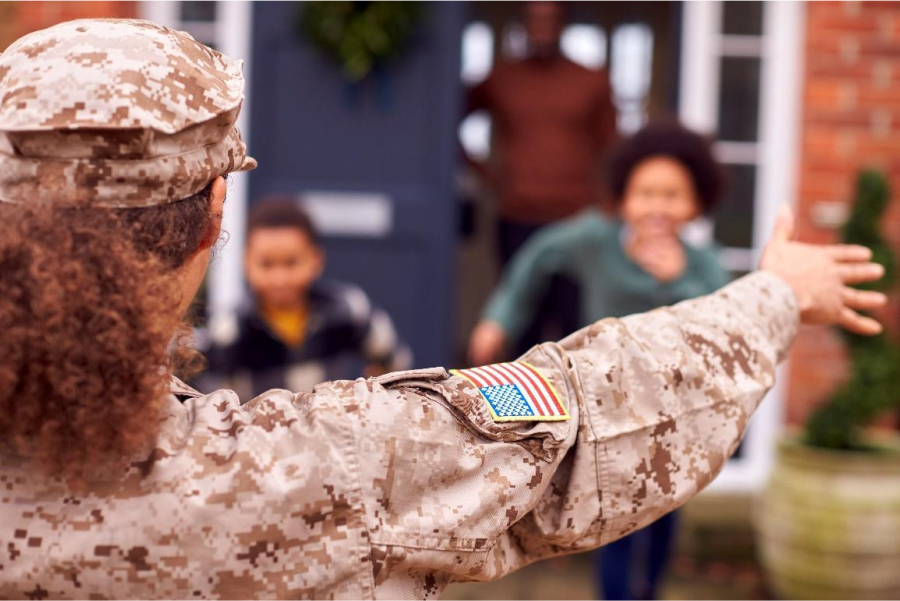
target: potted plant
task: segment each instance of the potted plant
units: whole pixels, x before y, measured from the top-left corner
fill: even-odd
[[[851,365],[849,378],[827,403],[811,414],[802,433],[784,439],[779,448],[779,457],[761,503],[757,523],[762,562],[776,595],[795,599],[900,599],[900,439],[894,434],[872,432],[866,428],[883,412],[900,406],[900,347],[888,333],[870,339],[846,334],[845,338]],[[858,176],[856,201],[841,234],[844,242],[872,247],[875,261],[885,265],[886,279],[868,288],[886,290],[891,287],[895,273],[895,258],[878,230],[890,198],[886,178],[876,171],[864,171]]]

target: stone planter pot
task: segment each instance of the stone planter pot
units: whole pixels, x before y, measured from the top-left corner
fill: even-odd
[[[785,439],[779,446],[779,458],[756,515],[756,525],[762,562],[774,593],[787,599],[900,599],[900,439],[892,436],[879,445],[879,451],[870,453],[830,451],[806,446],[793,439]]]

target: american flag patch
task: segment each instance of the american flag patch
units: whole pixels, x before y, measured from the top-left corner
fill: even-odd
[[[527,363],[519,361],[458,370],[451,370],[451,374],[462,377],[475,385],[482,397],[486,400],[492,416],[495,422],[514,421],[561,421],[570,419],[570,415],[550,383],[536,368]]]

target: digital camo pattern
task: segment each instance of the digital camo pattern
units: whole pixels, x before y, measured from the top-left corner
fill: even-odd
[[[122,480],[92,485],[90,495],[71,492],[8,460],[0,472],[0,597],[73,597],[210,598],[316,597],[408,599],[437,597],[449,582],[494,579],[541,558],[597,547],[636,530],[683,503],[712,480],[734,449],[793,337],[799,316],[792,291],[773,275],[755,273],[710,296],[638,316],[599,322],[559,342],[537,346],[524,357],[548,377],[571,411],[571,421],[496,423],[473,384],[440,368],[395,373],[373,379],[324,384],[308,395],[273,390],[242,407],[233,392],[223,391],[177,403],[173,397],[158,448]]]
[[[144,207],[181,200],[202,189],[219,174],[255,168],[235,124],[245,95],[241,64],[193,40],[189,35],[142,20],[90,19],[67,22],[23,37],[0,55],[0,201],[19,203],[43,201],[74,206],[117,207]]]

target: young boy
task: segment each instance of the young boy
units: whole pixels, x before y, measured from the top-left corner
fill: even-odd
[[[325,258],[314,227],[305,212],[291,199],[276,198],[260,201],[250,210],[245,258],[245,274],[253,299],[242,308],[236,319],[210,324],[212,345],[208,352],[209,374],[214,380],[227,380],[246,400],[274,387],[308,392],[318,383],[335,379],[351,379],[364,374],[369,376],[410,367],[411,356],[407,348],[400,343],[391,320],[385,312],[373,307],[366,294],[356,286],[321,279]]]
[[[618,214],[614,221],[592,209],[573,219],[544,229],[517,254],[486,308],[484,320],[478,325],[470,340],[470,357],[475,365],[497,361],[507,340],[515,339],[530,320],[553,276],[569,276],[580,289],[580,327],[607,317],[620,317],[639,311],[646,311],[710,293],[729,282],[728,273],[721,268],[714,248],[697,248],[681,242],[679,232],[691,220],[710,211],[718,200],[722,189],[720,171],[706,139],[676,124],[649,125],[621,144],[612,160],[610,177]],[[675,525],[674,511],[636,534],[604,547],[600,568],[604,599],[653,599],[666,564]],[[646,560],[641,579],[634,577],[635,548],[642,550]],[[642,537],[648,538],[645,544],[635,542]]]

